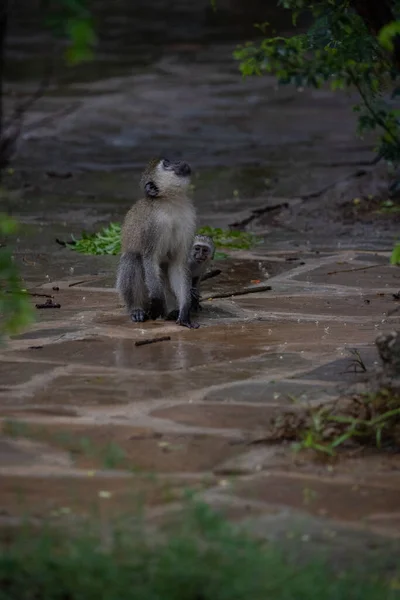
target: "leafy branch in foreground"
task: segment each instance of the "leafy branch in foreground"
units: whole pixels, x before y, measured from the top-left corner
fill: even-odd
[[[6,334],[14,334],[32,322],[33,318],[33,309],[29,297],[21,286],[21,281],[19,276],[18,269],[13,260],[12,253],[6,243],[6,238],[15,233],[17,229],[17,225],[14,220],[5,215],[0,215],[0,324],[0,340]]]
[[[343,89],[350,90],[356,88],[361,100],[353,108],[358,114],[358,132],[379,131],[379,140],[376,150],[379,156],[396,164],[400,162],[400,113],[397,100],[400,94],[399,73],[396,62],[390,52],[399,30],[398,23],[386,24],[379,37],[373,34],[374,27],[369,27],[370,20],[362,17],[364,10],[357,11],[356,3],[348,0],[320,0],[316,2],[301,0],[279,0],[278,4],[292,11],[294,23],[300,14],[307,11],[312,13],[314,22],[307,32],[288,37],[276,36],[266,36],[259,44],[251,43],[238,47],[234,55],[240,63],[240,70],[244,76],[274,74],[280,84],[291,84],[299,88],[305,87],[318,88],[327,82],[333,90]],[[390,2],[393,8],[392,14],[396,17],[400,11],[400,1]],[[259,27],[266,34],[267,24]]]
[[[67,244],[72,249],[83,254],[94,255],[101,255],[108,254],[115,255],[120,253],[121,249],[121,225],[117,223],[111,223],[98,232],[91,234],[83,232],[81,238],[75,239],[72,235],[72,242]],[[227,230],[205,226],[199,229],[197,233],[212,237],[217,248],[234,249],[249,249],[259,242],[259,238],[251,233],[234,230]],[[218,253],[220,258],[224,256],[222,253]]]
[[[394,600],[397,580],[379,572],[379,568],[341,569],[340,576],[319,558],[300,562],[286,557],[277,544],[255,539],[231,524],[205,504],[196,503],[181,515],[174,525],[165,526],[164,536],[147,535],[143,521],[131,514],[112,522],[103,522],[101,532],[80,521],[75,534],[60,527],[27,525],[10,536],[8,529],[4,542],[0,544],[0,579],[1,597],[5,600],[27,600],[34,598],[53,600],[63,598],[71,600],[103,598],[109,600],[243,600],[248,598],[252,600],[285,600],[292,598],[299,600],[336,600],[344,598],[355,600]],[[106,542],[104,533],[105,525],[107,533]]]
[[[52,35],[51,43],[46,53],[47,57],[44,63],[43,75],[36,90],[24,100],[15,103],[11,114],[7,120],[4,119],[3,100],[3,66],[5,62],[5,47],[11,9],[11,0],[3,0],[0,10],[0,176],[3,169],[8,167],[17,150],[17,146],[24,128],[25,115],[32,107],[35,102],[45,94],[51,82],[54,69],[54,57],[56,53],[55,39],[60,39],[68,43],[64,54],[65,63],[70,67],[93,59],[94,53],[93,49],[96,43],[96,37],[92,15],[87,6],[87,0],[40,0],[37,8],[45,25]],[[49,120],[49,116],[29,125],[30,130],[41,125]]]

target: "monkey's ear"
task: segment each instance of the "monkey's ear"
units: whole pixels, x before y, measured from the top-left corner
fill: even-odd
[[[145,191],[147,197],[152,198],[156,198],[159,194],[159,190],[157,186],[152,181],[148,181],[145,185],[144,187]]]

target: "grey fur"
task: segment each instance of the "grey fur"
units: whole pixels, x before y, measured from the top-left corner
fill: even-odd
[[[194,239],[190,255],[189,266],[192,280],[191,287],[191,308],[194,312],[200,310],[200,284],[214,257],[215,253],[215,244],[210,236],[197,234]]]
[[[162,160],[150,163],[141,180],[143,189],[157,189],[157,196],[148,196],[136,202],[126,215],[122,228],[121,250],[122,254],[119,265],[116,286],[133,321],[142,321],[150,318],[167,317],[166,292],[169,287],[176,297],[179,307],[178,323],[190,327],[198,327],[190,322],[190,272],[188,266],[190,249],[195,230],[195,211],[187,192],[189,181],[190,167],[185,163],[173,163],[173,168],[164,166]]]

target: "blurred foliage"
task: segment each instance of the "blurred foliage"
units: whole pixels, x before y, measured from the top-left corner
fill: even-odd
[[[313,23],[306,32],[287,37],[267,35],[269,23],[258,26],[266,37],[259,43],[248,43],[237,48],[233,56],[240,61],[240,70],[244,76],[254,75],[273,74],[280,84],[291,84],[299,88],[319,88],[327,82],[333,90],[357,90],[361,99],[353,108],[358,114],[358,134],[376,130],[379,134],[379,141],[376,150],[386,160],[395,164],[400,163],[400,112],[397,99],[400,94],[399,73],[390,53],[393,47],[393,37],[400,32],[400,21],[395,21],[384,27],[377,38],[369,31],[364,21],[352,8],[349,0],[278,0],[278,5],[292,11],[294,25],[302,12],[309,12],[314,18]],[[396,19],[400,14],[400,0],[391,3]]]
[[[400,265],[400,243],[397,243],[394,248],[391,255],[391,264],[396,265]]]
[[[46,26],[56,38],[64,39],[68,39],[68,46],[64,54],[67,65],[75,65],[82,62],[92,60],[94,55],[93,50],[96,43],[96,38],[94,24],[92,15],[87,6],[86,0],[41,0],[41,9],[44,15],[44,21]]]
[[[15,221],[4,214],[0,214],[0,341],[5,334],[14,334],[27,325],[33,320],[33,309],[29,297],[24,289],[22,289],[18,270],[14,262],[11,251],[7,243],[7,238],[17,231],[17,225]]]
[[[360,101],[352,108],[358,115],[357,133],[361,136],[369,131],[378,133],[376,151],[379,156],[396,167],[400,165],[400,108],[399,104],[400,88],[398,61],[394,55],[394,40],[400,33],[400,0],[390,1],[390,8],[395,20],[382,27],[377,36],[373,35],[363,19],[353,8],[350,0],[278,0],[278,5],[292,11],[293,24],[296,24],[299,15],[306,12],[313,16],[313,23],[307,31],[286,37],[268,34],[270,24],[257,25],[265,36],[260,43],[248,43],[237,48],[233,56],[240,62],[240,70],[244,76],[273,74],[281,85],[291,84],[299,88],[319,88],[326,83],[334,90],[358,90]],[[400,264],[400,245],[395,246],[391,260],[392,264]]]
[[[99,255],[110,254],[115,255],[121,253],[121,225],[117,223],[111,223],[98,232],[91,234],[83,232],[81,238],[75,239],[72,235],[72,242],[68,245],[74,250],[84,254],[95,255]],[[260,240],[255,235],[251,233],[233,230],[227,230],[206,226],[199,229],[197,233],[212,237],[217,248],[244,249],[249,249],[255,245]],[[216,258],[225,258],[226,254],[220,253],[216,253]]]
[[[40,9],[44,16],[44,25],[50,29],[54,37],[66,39],[68,43],[65,53],[65,60],[68,65],[74,65],[93,58],[93,49],[96,39],[92,17],[86,5],[85,0],[41,0]],[[3,240],[0,244],[0,342],[3,334],[14,334],[33,320],[33,309],[26,291],[22,289],[18,270],[13,260],[12,253],[7,244]],[[5,214],[0,214],[0,236],[3,238],[15,232],[17,228],[16,222]]]

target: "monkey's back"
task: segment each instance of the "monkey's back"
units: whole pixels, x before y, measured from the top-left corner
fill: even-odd
[[[140,199],[134,204],[127,213],[124,219],[121,231],[121,249],[122,253],[130,251],[133,252],[140,252],[143,248],[143,244],[149,224],[151,221],[151,209],[146,200],[144,199]]]

